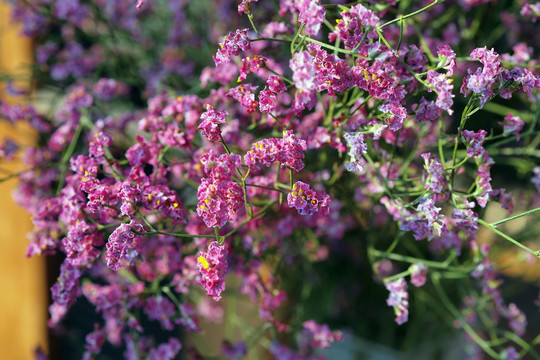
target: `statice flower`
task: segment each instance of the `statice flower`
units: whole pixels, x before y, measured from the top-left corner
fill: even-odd
[[[492,194],[493,190],[491,184],[491,167],[494,163],[493,159],[487,155],[487,152],[484,152],[483,156],[476,159],[478,164],[478,169],[477,174],[475,179],[476,189],[474,194],[476,197],[477,202],[481,207],[485,207]]]
[[[99,354],[104,343],[106,338],[106,333],[105,329],[101,328],[96,324],[94,330],[85,337],[85,351],[82,357],[83,360],[89,360],[94,359],[95,355]]]
[[[425,153],[420,155],[424,160],[424,167],[425,171],[423,174],[424,189],[431,191],[430,192],[438,194],[442,193],[443,189],[447,183],[444,168],[438,159],[430,153]]]
[[[499,79],[502,69],[498,54],[493,49],[488,51],[486,47],[481,48],[477,48],[471,52],[470,56],[472,60],[478,60],[482,63],[483,67],[478,68],[475,72],[468,70],[468,75],[464,77],[461,89],[461,93],[467,96],[470,91],[480,96],[480,105],[482,108],[489,98],[494,95],[493,88]]]
[[[0,160],[4,159],[8,161],[11,161],[19,147],[17,143],[9,139],[5,139],[3,143],[0,143]]]
[[[427,266],[420,262],[421,263],[417,263],[410,265],[409,269],[411,277],[410,283],[417,287],[420,287],[424,285],[426,281],[426,276],[428,268]]]
[[[241,13],[249,14],[250,12],[251,3],[254,2],[258,2],[258,0],[242,0],[242,1],[238,6],[238,14],[243,14]]]
[[[467,130],[463,130],[462,135],[464,140],[467,147],[467,155],[469,158],[482,156],[485,152],[485,149],[483,147],[484,140],[487,133],[485,130],[480,130],[477,132]]]
[[[334,31],[329,34],[329,40],[334,42],[337,38],[342,41],[346,49],[354,49],[360,42],[364,35],[363,28],[372,27],[372,28],[368,33],[368,38],[372,38],[377,35],[373,28],[380,19],[376,16],[374,12],[368,9],[359,3],[358,5],[352,6],[349,12],[345,10],[341,12],[341,19],[336,20],[337,24]]]
[[[164,328],[168,330],[174,330],[174,325],[172,321],[171,321],[176,311],[173,303],[168,299],[160,295],[150,297],[145,301],[144,310],[150,320],[154,320],[159,321]]]
[[[254,144],[244,157],[245,164],[251,168],[256,169],[259,164],[269,167],[275,162],[280,162],[282,167],[288,167],[298,172],[304,168],[302,160],[307,147],[306,141],[295,137],[292,130],[283,131],[283,138],[266,138]]]
[[[530,19],[534,22],[536,22],[539,18],[540,20],[540,2],[536,2],[535,4],[524,4],[522,8],[521,9],[520,14],[526,17],[532,18]]]
[[[173,360],[181,350],[182,346],[179,340],[175,338],[170,338],[167,343],[162,343],[156,348],[152,348],[148,353],[147,360]]]
[[[319,212],[323,215],[328,215],[330,211],[330,196],[324,192],[318,193],[311,189],[309,185],[298,180],[293,186],[291,193],[289,193],[287,198],[289,207],[296,208],[301,215],[311,215]]]
[[[465,202],[464,205],[459,207],[454,210],[452,214],[452,218],[457,220],[455,224],[458,228],[464,229],[464,233],[467,235],[476,235],[478,228],[478,216],[473,210],[475,206],[475,202]]]
[[[217,110],[208,103],[206,107],[206,112],[201,115],[201,122],[197,128],[202,131],[203,135],[210,141],[214,142],[220,140],[221,132],[219,125],[225,123],[225,119],[228,115],[228,112],[225,110]]]
[[[207,227],[223,227],[229,221],[236,219],[237,212],[244,204],[244,193],[242,187],[237,183],[233,181],[220,181],[219,179],[207,178],[203,178],[198,188],[197,195],[199,202],[197,208],[197,213],[203,220]]]
[[[251,113],[257,110],[258,103],[255,99],[255,92],[258,87],[251,84],[244,84],[246,85],[241,85],[235,88],[231,88],[229,91],[228,96],[231,96],[237,101],[245,108],[246,108],[248,113]]]
[[[225,275],[226,277],[228,267],[227,262],[227,253],[226,247],[215,241],[208,246],[208,251],[204,252],[200,251],[197,260],[197,266],[201,275],[201,283],[207,294],[212,297],[215,301],[219,301],[221,298],[221,294],[225,289]]]
[[[267,84],[270,90],[276,94],[284,93],[287,89],[283,81],[279,76],[275,75],[270,75],[267,80]]]
[[[317,87],[316,78],[317,69],[315,64],[314,57],[304,50],[296,53],[294,55],[291,59],[289,65],[293,73],[292,77],[296,87],[297,91],[295,95],[296,107],[302,109],[306,107],[309,109],[313,108],[317,100],[315,91]]]
[[[230,62],[231,56],[236,56],[240,54],[240,50],[246,51],[251,49],[250,39],[248,37],[248,29],[246,28],[244,29],[238,29],[235,33],[231,32],[227,35],[223,41],[219,43],[220,47],[217,52],[213,59],[216,65],[217,66],[221,64]]]
[[[437,107],[447,111],[450,116],[454,113],[451,107],[453,103],[453,99],[454,95],[452,94],[453,88],[452,82],[453,80],[446,75],[448,74],[440,74],[433,70],[429,70],[427,74],[426,82],[432,86],[432,88],[428,88],[428,92],[434,90],[437,94],[437,98],[435,103]]]
[[[390,101],[382,104],[379,109],[382,113],[389,114],[385,120],[388,125],[388,129],[394,132],[399,131],[402,127],[407,115],[407,110],[397,101]]]
[[[351,157],[351,161],[345,164],[346,169],[349,171],[353,171],[362,174],[364,173],[365,169],[364,167],[366,163],[363,157],[363,154],[367,153],[367,145],[364,141],[364,137],[362,133],[358,132],[354,133],[346,132],[344,135],[345,140],[349,149],[348,155]]]
[[[321,26],[325,19],[325,8],[321,5],[319,0],[298,0],[294,2],[299,14],[299,22],[305,26],[305,34],[309,36],[317,36],[320,30]]]
[[[102,131],[98,133],[94,134],[94,138],[89,142],[89,154],[94,157],[103,157],[105,154],[104,147],[109,147],[112,142],[112,137],[108,134]]]
[[[518,142],[520,138],[520,134],[519,134],[522,129],[524,125],[524,123],[519,116],[514,116],[514,115],[510,113],[504,118],[504,122],[499,122],[499,125],[503,126],[503,135],[507,135],[510,134],[515,133]]]
[[[526,316],[514,303],[510,303],[507,308],[503,311],[503,315],[508,319],[510,328],[519,336],[523,336],[525,332],[527,324]]]
[[[506,360],[516,360],[520,359],[520,356],[518,351],[512,346],[510,346],[502,351],[500,355],[501,359]]]
[[[53,301],[59,305],[68,307],[74,303],[79,289],[79,282],[81,275],[80,268],[71,264],[70,262],[66,260],[62,264],[60,268],[60,274],[56,282],[51,289]]]
[[[318,348],[322,349],[330,347],[334,341],[340,341],[342,338],[342,334],[340,331],[336,331],[332,332],[326,324],[317,324],[314,320],[310,320],[303,323],[303,331],[300,340],[300,347],[311,348]]]
[[[245,357],[247,353],[247,347],[245,342],[241,341],[239,342],[234,344],[224,341],[221,348],[221,353],[229,359],[232,360],[239,360]]]
[[[536,190],[539,194],[540,192],[540,166],[533,168],[533,176],[531,179],[531,181],[536,188]]]
[[[391,282],[386,283],[385,287],[390,293],[388,298],[386,302],[388,306],[393,306],[396,317],[395,321],[400,325],[408,321],[408,310],[409,302],[408,300],[409,296],[407,290],[407,284],[404,278],[399,279]]]
[[[133,231],[144,232],[144,229],[142,225],[132,221],[128,224],[124,223],[117,227],[109,237],[106,247],[106,254],[107,266],[116,272],[127,264],[129,265],[138,253],[138,241],[141,237]]]
[[[422,97],[419,103],[415,113],[416,121],[421,122],[434,121],[438,119],[442,112],[442,110],[436,105],[434,101],[429,101]]]
[[[260,55],[255,55],[257,56],[247,57],[242,59],[242,65],[240,68],[240,75],[237,80],[238,83],[244,81],[249,73],[253,73],[258,74],[259,70],[264,66],[267,59]]]
[[[437,48],[437,51],[439,62],[437,67],[447,70],[447,76],[452,76],[456,67],[456,55],[449,45],[442,45]]]

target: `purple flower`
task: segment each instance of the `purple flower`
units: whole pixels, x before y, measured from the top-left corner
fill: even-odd
[[[245,342],[241,341],[234,344],[232,344],[226,341],[223,341],[221,349],[221,353],[229,359],[232,360],[238,360],[243,358],[247,353],[247,347]]]
[[[132,220],[129,224],[124,223],[117,227],[109,237],[106,247],[106,254],[107,266],[116,272],[121,268],[130,263],[138,253],[138,240],[142,237],[133,233],[133,230],[140,232],[144,232],[144,227],[140,224],[136,223]]]
[[[81,274],[79,267],[73,265],[66,259],[62,264],[60,270],[60,274],[56,282],[51,289],[53,301],[59,305],[68,307],[74,303],[76,299],[79,286],[79,281]]]
[[[427,74],[426,82],[431,85],[437,94],[437,98],[435,103],[437,107],[447,111],[449,115],[453,115],[453,111],[451,108],[453,102],[452,98],[455,96],[452,94],[453,88],[452,81],[454,80],[450,78],[445,74],[440,74],[433,70],[429,70]],[[428,88],[428,91],[432,91],[432,88]]]
[[[407,284],[404,278],[399,279],[391,282],[386,283],[385,287],[390,293],[388,298],[386,302],[388,306],[393,306],[396,317],[395,321],[400,325],[408,321],[408,308],[409,302],[408,300],[409,296],[407,290]]]
[[[514,332],[519,336],[523,336],[525,332],[527,326],[527,322],[525,314],[513,303],[510,303],[503,313],[504,316],[508,319],[510,328]]]
[[[467,156],[470,158],[475,157],[479,157],[483,155],[485,151],[483,147],[484,139],[487,134],[486,130],[480,130],[477,132],[467,130],[463,130],[462,135],[464,141],[467,147]]]
[[[433,193],[439,194],[442,193],[443,189],[447,182],[445,174],[444,168],[438,159],[430,153],[425,153],[420,155],[424,160],[424,169],[427,171],[423,173],[423,182],[425,183],[424,188],[428,190]]]
[[[510,113],[504,118],[504,122],[499,122],[499,125],[503,126],[503,136],[510,134],[515,133],[518,142],[520,138],[520,134],[519,134],[522,129],[524,125],[524,123],[519,116],[514,116],[514,115]]]
[[[160,295],[158,296],[153,296],[149,298],[145,301],[144,310],[150,320],[154,320],[159,321],[164,328],[168,330],[174,330],[174,325],[172,321],[171,321],[176,312],[174,304],[168,299]]]
[[[372,27],[368,34],[368,38],[372,38],[377,35],[373,28],[380,19],[376,16],[374,12],[366,8],[363,5],[359,4],[350,8],[349,12],[345,10],[341,12],[341,19],[336,19],[337,24],[334,31],[329,34],[329,40],[334,42],[337,38],[342,41],[346,49],[354,49],[360,42],[364,35],[363,28]]]
[[[367,153],[367,145],[364,141],[364,137],[362,133],[358,132],[354,133],[345,132],[344,137],[349,149],[348,155],[351,157],[351,161],[345,164],[346,169],[349,171],[353,171],[363,175],[365,169],[364,167],[366,163],[363,157],[363,154]]]
[[[170,338],[167,343],[160,344],[157,348],[151,348],[148,354],[147,360],[173,360],[180,351],[182,347],[180,341],[175,338]]]
[[[307,348],[312,348],[314,347],[322,349],[330,347],[334,341],[340,341],[342,338],[342,333],[339,331],[332,332],[326,324],[318,325],[314,320],[310,320],[303,323],[303,330],[300,341],[301,345],[299,346],[303,348],[302,343],[305,343],[309,346],[304,346]]]
[[[410,266],[409,269],[411,277],[410,281],[414,286],[419,287],[423,286],[425,284],[428,267],[426,266],[422,263],[415,263]]]
[[[199,252],[197,260],[197,266],[201,275],[201,283],[207,294],[212,297],[215,301],[219,301],[221,298],[221,294],[225,289],[225,275],[226,277],[228,267],[227,262],[227,255],[228,253],[224,245],[219,245],[219,243],[215,241],[208,246],[208,252]]]
[[[309,185],[298,180],[293,186],[291,193],[289,193],[287,198],[289,207],[296,208],[301,215],[311,215],[319,212],[323,215],[328,215],[330,210],[329,206],[330,204],[330,196],[324,192],[318,193],[311,189]]]
[[[540,166],[533,168],[533,175],[531,179],[531,181],[536,188],[536,190],[539,194],[540,192]]]

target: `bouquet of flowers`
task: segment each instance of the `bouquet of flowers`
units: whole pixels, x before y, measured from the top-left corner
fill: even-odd
[[[30,212],[34,224],[27,256],[54,255],[60,262],[58,278],[52,287],[49,327],[62,330],[72,308],[86,302],[99,316],[75,356],[94,360],[119,352],[127,359],[232,358],[320,359],[332,354],[321,349],[360,339],[398,349],[404,354],[440,354],[453,338],[461,345],[457,357],[508,359],[540,358],[539,337],[527,328],[527,316],[538,316],[538,290],[514,279],[505,279],[499,259],[509,252],[523,268],[539,260],[540,149],[539,3],[500,0],[360,1],[282,0],[278,1],[172,0],[107,1],[99,0],[12,0],[12,16],[37,43],[32,79],[36,89],[34,103],[48,93],[47,107],[1,104],[0,120],[30,123],[39,135],[33,148],[20,149],[10,140],[0,146],[0,155],[7,160],[20,155],[28,168],[0,179],[19,178],[15,199]],[[215,322],[224,322],[226,329],[216,350],[202,343]],[[257,315],[247,315],[234,304],[247,300]],[[516,221],[526,224],[518,228],[505,226]],[[356,350],[356,358],[370,349]]]

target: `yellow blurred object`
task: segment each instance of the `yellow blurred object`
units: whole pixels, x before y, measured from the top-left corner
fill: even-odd
[[[0,291],[0,310],[1,314],[0,329],[1,359],[18,360],[34,359],[34,350],[39,345],[47,352],[47,304],[46,271],[44,258],[26,259],[26,247],[29,241],[26,237],[32,226],[29,214],[15,204],[11,196],[17,180],[13,179],[0,184]],[[20,36],[20,28],[9,22],[9,11],[6,2],[0,0],[0,72],[19,75],[29,75],[28,69],[32,61],[32,45],[30,40]],[[0,141],[7,137],[26,145],[32,142],[33,137],[29,129],[24,127],[14,127],[0,121]],[[23,166],[18,160],[8,164],[0,160],[0,169],[12,172],[20,171]],[[9,97],[6,91],[6,84],[0,82],[0,99],[5,102],[13,103],[21,99]],[[29,89],[29,82],[20,81],[13,84],[19,88]],[[2,172],[0,178],[6,175]]]

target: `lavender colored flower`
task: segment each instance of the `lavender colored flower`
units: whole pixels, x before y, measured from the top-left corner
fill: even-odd
[[[312,347],[323,349],[330,347],[334,341],[340,341],[342,338],[342,333],[339,331],[332,332],[326,324],[317,324],[314,320],[310,320],[303,323],[303,330],[300,341],[301,345],[299,346],[303,348],[302,343],[306,343],[308,345],[307,348],[314,348]]]
[[[201,284],[208,295],[212,297],[215,301],[219,301],[221,298],[221,294],[225,289],[225,275],[226,277],[228,267],[227,262],[227,253],[226,247],[215,241],[208,246],[208,251],[204,252],[200,251],[197,260],[197,266],[201,275]]]
[[[221,353],[229,359],[232,360],[238,360],[243,358],[247,353],[247,347],[245,342],[241,341],[234,344],[232,344],[226,341],[225,340],[222,344],[221,349]]]
[[[531,181],[536,188],[536,190],[539,194],[540,192],[540,166],[533,168],[533,175],[531,179]]]
[[[346,169],[349,171],[353,171],[362,174],[366,171],[364,167],[366,163],[363,157],[363,154],[367,153],[367,145],[364,141],[364,137],[362,133],[358,132],[354,133],[345,132],[344,137],[349,149],[348,155],[351,157],[351,161],[345,164]]]
[[[420,155],[424,160],[424,168],[426,171],[423,175],[424,188],[430,192],[438,194],[442,193],[443,189],[447,183],[446,177],[444,169],[442,165],[438,159],[430,153],[425,153]]]
[[[296,208],[301,215],[311,215],[319,212],[323,215],[328,215],[330,211],[330,199],[329,195],[323,192],[322,193],[318,193],[311,189],[309,185],[298,180],[293,186],[291,193],[289,193],[287,198],[289,207]]]
[[[178,339],[174,338],[169,338],[168,342],[160,344],[157,348],[151,348],[146,359],[149,360],[173,360],[177,355],[181,351],[182,345]]]
[[[514,303],[510,303],[503,313],[504,316],[508,319],[510,328],[519,336],[523,336],[525,333],[527,325],[527,320],[525,315]]]
[[[59,276],[56,283],[51,287],[52,298],[55,303],[61,306],[69,307],[75,302],[77,295],[81,273],[79,267],[73,265],[67,260],[62,263]]]
[[[107,266],[113,270],[116,271],[130,263],[138,253],[138,241],[141,237],[135,234],[133,230],[140,232],[144,232],[144,229],[142,225],[131,220],[129,224],[124,223],[117,227],[109,237],[106,247],[106,252]]]
[[[416,121],[420,122],[433,121],[437,120],[443,111],[436,105],[434,101],[429,101],[422,97],[416,109]]]
[[[409,302],[408,300],[409,296],[407,290],[407,284],[404,278],[399,279],[391,282],[386,283],[385,287],[390,293],[388,298],[386,302],[388,306],[393,306],[396,317],[395,321],[400,325],[408,321],[408,310]]]
[[[478,227],[478,216],[473,210],[475,206],[475,202],[465,202],[464,206],[454,209],[452,214],[452,218],[458,220],[456,223],[456,227],[464,229],[465,235],[473,235],[477,233]]]
[[[19,147],[17,143],[7,138],[6,138],[3,143],[0,143],[0,161],[2,158],[8,161],[11,161]]]
[[[225,222],[234,220],[239,209],[243,207],[244,203],[244,193],[242,187],[237,183],[233,181],[220,181],[219,179],[203,178],[198,188],[197,195],[199,202],[197,208],[197,213],[203,220],[208,228],[216,227],[221,228],[227,223]]]
[[[168,299],[160,295],[150,297],[145,301],[144,310],[149,319],[159,321],[164,328],[168,330],[174,330],[174,325],[172,321],[175,314],[175,307],[173,303]]]
[[[445,74],[440,74],[433,70],[429,70],[427,74],[426,82],[432,86],[433,90],[437,92],[437,98],[435,103],[437,107],[447,111],[449,115],[453,115],[453,111],[451,108],[453,102],[452,98],[455,96],[452,93],[453,90],[452,79]],[[432,91],[432,88],[428,88],[428,91]]]
[[[409,269],[411,277],[410,283],[417,287],[420,287],[424,285],[426,281],[426,276],[428,268],[427,266],[420,262],[421,263],[416,263],[412,264],[409,268]]]
[[[499,122],[499,125],[503,126],[503,135],[506,135],[515,133],[518,142],[520,138],[520,134],[519,134],[522,129],[524,125],[524,123],[519,116],[514,116],[514,115],[510,113],[504,118],[504,122]]]
[[[463,130],[462,135],[465,143],[467,147],[467,155],[469,158],[482,156],[485,152],[483,145],[484,139],[487,134],[486,130],[480,130],[477,132],[467,130]]]

